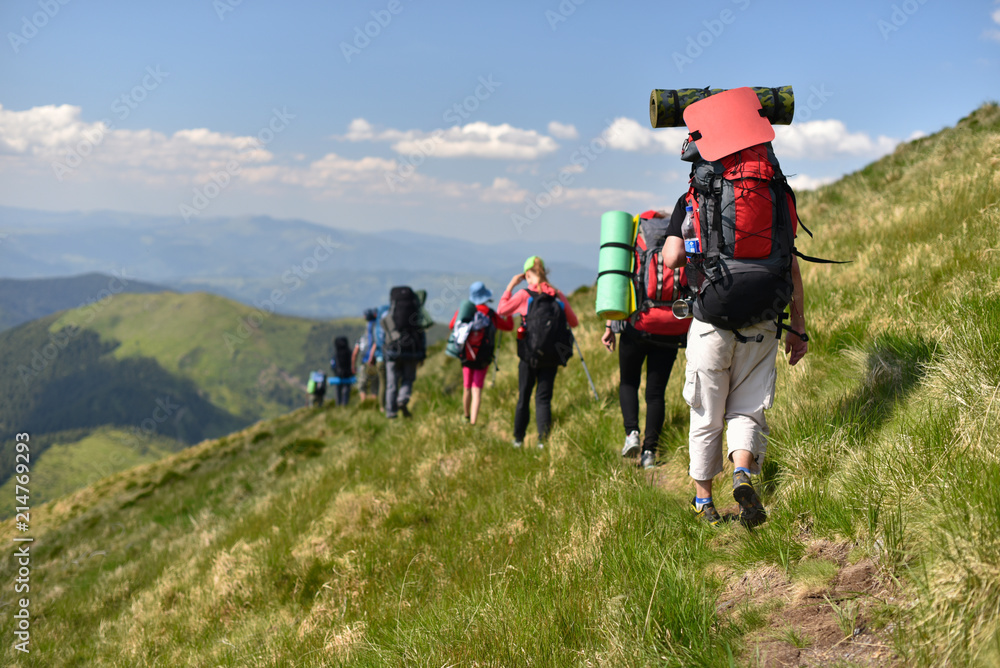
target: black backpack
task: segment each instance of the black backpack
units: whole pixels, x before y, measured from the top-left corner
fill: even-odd
[[[567,323],[563,305],[556,296],[541,292],[528,291],[529,299],[524,324],[526,331],[524,338],[519,341],[519,357],[532,368],[565,366],[572,355],[573,338]]]
[[[421,317],[421,302],[410,286],[397,286],[390,290],[390,306],[385,318],[386,322],[383,356],[390,361],[418,361],[426,358],[426,338]]]
[[[352,354],[352,350],[348,346],[348,341],[346,337],[341,336],[336,338],[334,342],[334,369],[335,375],[339,378],[348,378],[352,376],[352,366],[351,362]]]

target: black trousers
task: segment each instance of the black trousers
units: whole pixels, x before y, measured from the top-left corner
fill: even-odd
[[[344,406],[348,405],[352,386],[346,383],[336,385],[336,404],[339,406]]]
[[[554,382],[559,367],[532,368],[523,359],[519,363],[519,396],[514,419],[514,439],[523,442],[530,418],[530,409],[529,404],[533,389],[535,394],[536,423],[540,441],[544,441],[550,431],[551,423],[551,404]]]
[[[646,362],[646,388],[645,393],[646,411],[645,428],[642,448],[655,453],[665,417],[665,391],[677,354],[677,348],[664,346],[643,340],[630,326],[620,335],[619,348],[620,376],[619,397],[626,435],[639,429],[639,407],[638,392],[642,377],[642,366]]]

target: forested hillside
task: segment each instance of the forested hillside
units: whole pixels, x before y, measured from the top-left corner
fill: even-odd
[[[34,436],[36,462],[50,445],[83,443],[93,456],[108,459],[106,452],[119,451],[123,466],[133,461],[121,448],[141,455],[152,447],[162,453],[225,434],[263,418],[274,417],[303,404],[305,377],[311,369],[327,369],[333,335],[358,336],[362,328],[361,319],[327,322],[273,315],[204,292],[184,295],[173,293],[137,294],[116,293],[83,307],[48,316],[0,333],[0,484],[13,472],[13,434],[27,431]],[[0,512],[13,505],[9,498],[0,499]],[[108,464],[105,475],[121,468]]]

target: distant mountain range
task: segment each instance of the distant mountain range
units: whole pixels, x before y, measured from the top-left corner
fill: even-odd
[[[428,291],[428,309],[437,321],[447,321],[466,294],[471,281],[484,280],[498,299],[510,276],[519,272],[525,257],[537,253],[548,263],[552,281],[566,293],[595,281],[597,253],[596,230],[580,237],[595,236],[594,243],[522,241],[488,245],[411,232],[367,233],[327,227],[300,220],[278,220],[265,216],[200,219],[188,225],[179,218],[109,212],[59,213],[0,207],[0,274],[15,279],[65,277],[92,272],[121,276],[130,282],[159,284],[181,292],[207,291],[278,313],[323,318],[360,315],[364,308],[386,303],[390,287],[404,283]],[[89,284],[72,295],[77,304],[97,296],[102,286]]]

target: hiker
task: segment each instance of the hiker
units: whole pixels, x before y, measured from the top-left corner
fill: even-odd
[[[781,330],[788,330],[784,345],[790,366],[799,362],[808,351],[804,312],[804,293],[794,241],[797,219],[794,196],[782,174],[769,142],[775,136],[767,120],[758,115],[759,103],[750,89],[735,89],[749,92],[747,104],[713,96],[689,106],[684,117],[690,134],[682,150],[682,158],[692,163],[690,189],[675,205],[663,251],[669,266],[687,266],[687,275],[696,295],[690,303],[694,318],[688,334],[686,379],[683,394],[690,408],[690,474],[696,490],[691,506],[696,515],[714,525],[721,521],[713,500],[713,478],[723,471],[722,436],[725,428],[729,460],[734,464],[733,495],[740,507],[740,521],[749,528],[766,521],[766,511],[749,477],[760,473],[769,431],[764,412],[773,405],[776,376],[776,358]],[[692,111],[705,103],[730,105],[721,113],[708,118]],[[783,324],[785,305],[790,305],[790,323]],[[731,136],[735,127],[745,136]],[[728,123],[738,113],[740,123]]]
[[[467,324],[465,336],[459,343],[460,348],[456,355],[462,361],[463,383],[463,408],[465,420],[472,425],[476,424],[481,403],[482,390],[491,362],[495,363],[496,331],[513,331],[513,318],[509,316],[499,316],[488,304],[492,299],[492,292],[479,280],[470,285],[468,301],[462,303],[449,323],[449,328],[453,330],[461,323]]]
[[[608,320],[601,340],[609,352],[615,352],[617,334],[621,335],[618,343],[619,361],[619,399],[626,437],[621,457],[635,457],[641,453],[638,464],[646,470],[655,466],[658,443],[665,416],[665,391],[679,348],[684,347],[690,320],[675,318],[671,309],[672,303],[686,294],[687,287],[683,269],[672,269],[663,267],[663,246],[667,235],[666,212],[649,210],[637,217],[639,225],[635,246],[635,278],[638,301],[636,312],[626,320]],[[646,408],[644,436],[640,442],[639,419],[639,389],[644,361],[646,366],[645,404]]]
[[[377,402],[379,411],[385,413],[385,400],[387,383],[385,359],[383,353],[383,349],[385,338],[385,332],[381,324],[382,317],[389,311],[389,304],[384,304],[377,308],[374,330],[374,336],[375,346],[373,355],[378,379],[378,390]]]
[[[434,323],[423,307],[426,297],[426,290],[413,291],[408,285],[391,288],[389,308],[380,320],[384,332],[383,355],[385,360],[386,378],[385,413],[387,418],[395,419],[400,411],[404,418],[411,418],[411,412],[408,407],[418,367],[426,357],[426,330]]]
[[[512,277],[498,304],[497,313],[502,316],[517,314],[522,317],[522,325],[518,328],[519,394],[513,425],[513,444],[516,449],[523,445],[530,417],[529,401],[537,383],[535,395],[536,422],[539,438],[538,447],[542,449],[551,427],[551,404],[554,382],[559,366],[564,366],[572,355],[572,334],[569,328],[578,326],[578,320],[564,294],[549,283],[544,263],[539,256],[531,256],[524,263],[523,272]],[[528,287],[512,294],[512,290],[526,279]]]
[[[345,336],[337,336],[334,341],[334,355],[330,363],[334,375],[330,380],[332,384],[336,386],[336,406],[347,406],[349,402],[351,386],[356,382],[352,351]]]
[[[352,365],[356,368],[359,402],[364,403],[370,394],[376,398],[379,392],[379,379],[375,359],[376,355],[375,330],[377,314],[377,309],[371,308],[364,311],[364,315],[366,322],[366,331],[357,341],[352,352]]]
[[[324,400],[327,384],[327,378],[326,374],[320,371],[313,371],[310,375],[306,388],[309,399],[310,405],[314,407],[322,407]]]

